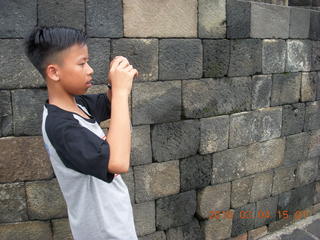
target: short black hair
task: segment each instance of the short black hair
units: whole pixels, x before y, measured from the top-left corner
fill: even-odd
[[[85,32],[81,30],[72,27],[62,26],[36,26],[24,40],[24,50],[26,55],[31,62],[34,66],[40,73],[45,80],[46,75],[45,70],[48,64],[53,61],[57,61],[56,54],[76,44],[85,45],[87,42],[87,36]]]

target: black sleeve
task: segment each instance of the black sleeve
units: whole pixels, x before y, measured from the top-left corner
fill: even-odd
[[[58,125],[54,132],[54,141],[52,143],[65,166],[84,174],[91,175],[108,183],[112,181],[114,177],[114,173],[108,172],[107,167],[108,167],[110,151],[108,142],[99,137],[88,129],[84,128],[80,124],[72,123],[68,123],[66,124]]]
[[[75,97],[77,102],[82,105],[86,107],[90,114],[94,116],[96,119],[98,123],[105,120],[109,119],[111,116],[111,104],[108,97],[106,93],[100,93],[98,94],[93,94],[79,95]]]

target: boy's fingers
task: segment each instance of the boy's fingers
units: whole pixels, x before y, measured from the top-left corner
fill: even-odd
[[[111,65],[110,70],[112,70],[118,66],[120,61],[123,61],[129,63],[127,59],[127,58],[120,56],[118,56],[114,58],[110,64]]]

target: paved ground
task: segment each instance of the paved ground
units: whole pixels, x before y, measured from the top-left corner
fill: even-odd
[[[258,239],[261,240],[320,240],[320,213],[316,213],[318,214],[313,215],[302,220],[298,221],[293,224],[273,233],[265,236],[261,238]]]

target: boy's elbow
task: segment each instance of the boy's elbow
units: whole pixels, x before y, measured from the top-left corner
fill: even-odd
[[[109,162],[108,167],[108,172],[114,173],[116,174],[123,173],[127,173],[129,170],[129,165],[124,164],[116,163]]]

